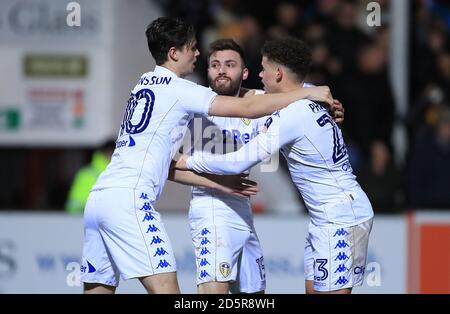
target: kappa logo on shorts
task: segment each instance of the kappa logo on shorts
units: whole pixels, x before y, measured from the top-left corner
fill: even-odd
[[[165,249],[161,247],[162,248],[157,248],[156,252],[153,257],[156,257],[158,254],[158,256],[162,256],[168,254],[169,254]]]
[[[339,273],[343,272],[348,271],[350,270],[344,265],[344,264],[340,264],[334,273],[340,272]]]
[[[202,258],[204,259],[201,259],[200,264],[200,266],[203,266],[210,265],[210,264],[206,258]]]
[[[150,244],[150,245],[155,244],[165,243],[165,241],[160,238],[158,237],[160,236],[153,236],[152,240]]]
[[[206,270],[202,270],[200,273],[200,279],[207,277],[211,277],[210,276],[207,272]]]
[[[346,252],[338,252],[340,253],[336,256],[335,261],[340,260],[340,261],[345,260],[350,258],[344,253]]]
[[[229,263],[225,262],[223,262],[219,264],[219,268],[220,272],[225,278],[229,276],[231,272],[231,268]]]
[[[139,209],[142,211],[152,211],[153,209],[153,208],[150,203],[151,202],[144,202],[144,204],[142,208]]]
[[[340,276],[337,281],[336,281],[334,285],[344,285],[349,282],[348,281],[344,276],[343,276]]]
[[[333,236],[333,237],[340,236],[345,236],[349,234],[344,228],[340,228],[342,229],[337,229],[334,235]]]
[[[147,221],[153,220],[157,219],[149,212],[146,212],[144,219],[143,218],[142,222]]]
[[[201,244],[201,245],[205,245],[209,243],[211,243],[206,237],[202,239]]]
[[[160,231],[160,229],[154,225],[150,225],[149,224],[148,229],[146,233],[153,232],[151,233],[155,232]]]
[[[170,266],[172,266],[164,259],[162,260],[160,260],[158,265],[156,269],[161,268],[159,267],[163,268],[166,268]]]
[[[208,234],[209,233],[210,235],[211,232],[206,228],[204,228],[201,233],[202,236],[204,236]]]
[[[349,244],[344,241],[346,240],[339,240],[335,247],[335,249],[338,248],[342,248],[340,249],[344,248],[349,247]]]
[[[202,248],[201,252],[200,253],[201,256],[208,254],[212,254],[211,253],[207,248]]]

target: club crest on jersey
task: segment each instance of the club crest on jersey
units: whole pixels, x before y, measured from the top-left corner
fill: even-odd
[[[244,124],[248,126],[251,122],[251,120],[247,118],[241,118]]]
[[[225,262],[223,262],[219,264],[219,269],[221,273],[225,278],[229,276],[231,272],[231,268],[229,263]]]

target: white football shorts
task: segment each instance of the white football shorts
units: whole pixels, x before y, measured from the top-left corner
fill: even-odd
[[[333,291],[362,285],[364,279],[369,237],[373,222],[373,218],[354,226],[346,226],[318,227],[310,223],[304,251],[305,280],[314,280],[314,289],[317,291]]]
[[[266,284],[264,263],[261,246],[255,230],[246,230],[227,225],[223,225],[209,224],[197,229],[191,229],[195,249],[197,272],[197,284],[215,281],[231,283],[230,289],[232,293],[253,293],[265,290]]]
[[[84,211],[84,243],[81,270],[81,281],[88,283],[99,283],[117,287],[120,275],[124,279],[144,277],[156,274],[176,271],[176,264],[174,254],[159,213],[155,210],[145,191],[125,188],[110,188],[91,191]]]

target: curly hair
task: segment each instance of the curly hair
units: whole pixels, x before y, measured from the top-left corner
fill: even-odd
[[[311,50],[307,44],[303,41],[292,37],[286,37],[286,38],[271,40],[266,42],[262,48],[261,54],[270,60],[286,67],[296,74],[297,78],[302,82],[306,77],[310,68],[312,60],[312,55]]]

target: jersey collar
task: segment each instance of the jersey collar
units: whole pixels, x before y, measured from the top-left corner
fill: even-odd
[[[178,77],[175,73],[164,67],[156,65],[155,70],[154,68],[154,73],[160,73],[164,75],[173,77],[178,78]]]

